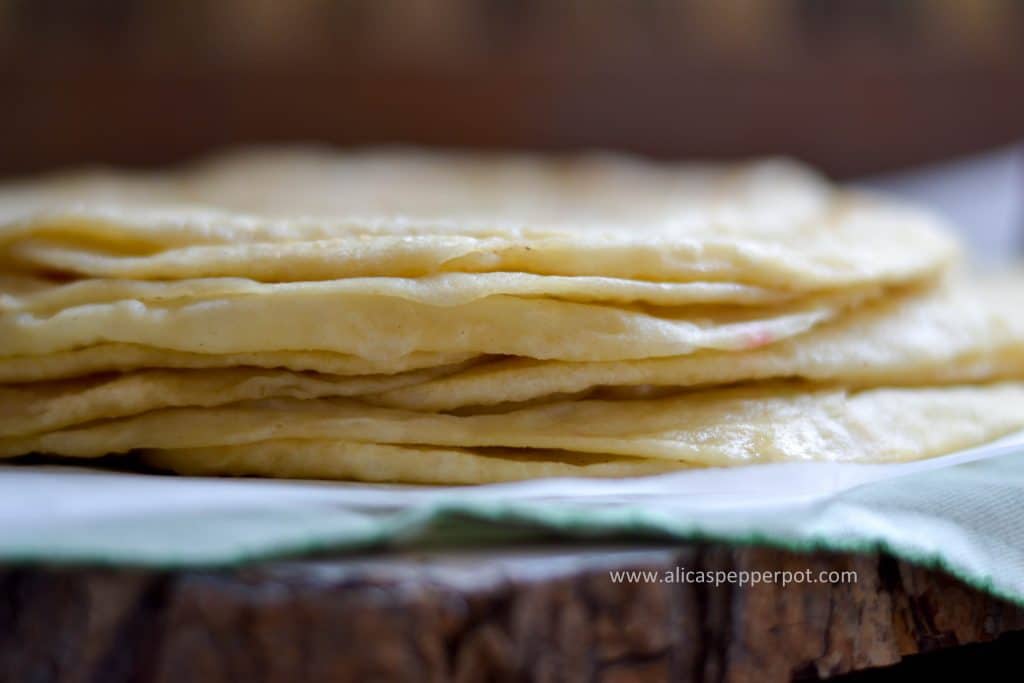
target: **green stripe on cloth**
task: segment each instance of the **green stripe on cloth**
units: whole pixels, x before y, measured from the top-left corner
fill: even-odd
[[[462,495],[456,490],[436,499],[404,507],[344,506],[311,496],[268,507],[250,503],[198,511],[153,509],[138,513],[35,526],[7,525],[0,532],[0,560],[10,563],[92,563],[163,568],[229,566],[251,561],[323,551],[337,552],[376,548],[533,542],[545,538],[711,541],[741,544],[762,544],[798,551],[886,552],[914,563],[943,569],[971,586],[1024,605],[1024,449],[1007,455],[862,485],[822,500],[794,505],[715,510],[660,498],[648,505],[634,499],[620,504],[582,500],[507,500]]]

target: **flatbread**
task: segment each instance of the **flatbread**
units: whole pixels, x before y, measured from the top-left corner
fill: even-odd
[[[935,290],[917,296],[880,300],[799,336],[743,353],[704,351],[687,356],[629,361],[572,363],[526,359],[503,359],[432,381],[366,398],[381,405],[425,411],[451,410],[465,406],[480,406],[527,401],[544,396],[575,393],[598,387],[689,387],[791,377],[825,382],[830,381],[853,387],[931,385],[1024,378],[1024,272],[973,279],[954,279]]]
[[[173,408],[41,435],[0,439],[0,455],[13,456],[37,451],[75,457],[94,457],[137,449],[166,449],[236,446],[273,440],[348,441],[375,444],[484,448],[550,449],[613,456],[659,459],[712,466],[794,461],[896,462],[928,457],[979,445],[1024,427],[1024,382],[930,388],[849,390],[792,385],[759,386],[696,392],[652,400],[558,402],[500,414],[465,416],[420,413],[373,407],[347,399],[277,399],[210,408]]]
[[[329,352],[301,351],[258,352],[231,354],[211,354],[176,351],[131,344],[103,343],[96,345],[43,355],[0,356],[0,383],[15,384],[65,379],[100,373],[124,372],[147,368],[174,368],[189,369],[242,367],[287,369],[298,372],[309,371],[342,376],[398,373],[463,363],[475,357],[471,354],[432,352],[415,352],[402,356],[379,360]]]
[[[616,307],[556,300],[496,295],[453,306],[434,306],[395,297],[300,290],[260,296],[238,295],[195,300],[143,302],[135,299],[70,307],[51,315],[22,312],[0,313],[0,357],[61,352],[104,343],[125,343],[194,353],[225,354],[277,351],[328,351],[379,360],[404,357],[415,352],[510,355],[571,360],[611,360],[685,354],[703,348],[748,349],[801,333],[872,294],[862,291],[824,295],[794,304],[763,309],[746,307],[700,307],[656,308],[637,305]]]
[[[679,388],[794,377],[850,387],[933,385],[1024,379],[1024,273],[951,283],[921,296],[882,301],[831,324],[801,336],[746,353],[704,351],[688,357],[604,363],[573,363],[511,359],[462,361],[415,372],[347,378],[323,374],[238,368],[207,371],[141,371],[129,374],[0,389],[0,429],[0,436],[29,434],[102,418],[120,417],[164,407],[221,405],[238,401],[276,397],[309,398],[355,396],[378,405],[422,411],[442,411],[545,399],[552,400],[601,387],[605,397],[654,397],[653,387],[675,392]]]
[[[892,202],[836,190],[812,171],[793,162],[769,161],[737,165],[663,166],[620,157],[589,156],[568,160],[377,152],[341,155],[298,150],[241,154],[175,173],[153,175],[97,173],[17,184],[0,191],[0,259],[20,269],[58,270],[83,276],[146,279],[241,277],[273,282],[372,276],[416,277],[445,272],[519,272],[545,275],[610,277],[661,282],[719,281],[799,291],[906,283],[936,274],[956,257],[957,247],[933,216]]]
[[[767,305],[793,301],[792,293],[739,284],[720,282],[660,283],[597,277],[573,277],[543,276],[524,273],[448,273],[420,278],[356,278],[319,282],[263,283],[242,278],[216,278],[163,282],[104,279],[92,279],[61,283],[25,276],[0,276],[0,312],[48,313],[76,306],[134,300],[145,302],[195,300],[240,294],[264,297],[298,293],[329,294],[344,302],[344,297],[351,294],[393,297],[436,306],[458,305],[495,295],[511,295],[523,297],[548,297],[572,301],[622,303],[640,302],[669,307],[700,304]]]
[[[347,154],[294,150],[237,154],[166,174],[91,172],[0,187],[0,383],[0,457],[40,452],[77,458],[135,451],[158,466],[189,473],[220,473],[438,483],[475,483],[543,476],[632,476],[679,468],[803,460],[886,462],[921,458],[969,447],[1024,427],[1024,382],[876,389],[875,384],[958,382],[1019,375],[1021,334],[1009,311],[946,291],[921,300],[921,293],[958,258],[956,244],[933,216],[889,201],[835,188],[804,167],[783,160],[734,165],[666,166],[598,154],[569,160],[382,152]],[[682,386],[801,376],[815,382],[760,383],[680,392]]]
[[[148,451],[140,454],[144,461],[153,466],[189,476],[246,475],[279,478],[353,480],[373,482],[419,484],[485,484],[536,478],[569,477],[593,477],[610,478],[652,475],[678,469],[680,464],[667,461],[630,458],[613,458],[577,453],[492,449],[477,451],[463,449],[391,446],[339,441],[284,440],[264,442],[235,447]]]
[[[412,385],[464,368],[466,362],[394,374],[358,376],[341,376],[248,368],[189,370],[143,370],[127,374],[93,376],[81,379],[0,387],[0,437],[32,434],[97,420],[129,416],[161,408],[180,406],[215,406],[241,401],[280,397],[303,399],[326,397],[354,396]]]

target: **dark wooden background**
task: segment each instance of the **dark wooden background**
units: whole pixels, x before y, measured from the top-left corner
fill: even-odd
[[[283,140],[323,140],[345,145],[383,142],[560,149],[599,146],[634,150],[654,155],[731,157],[769,153],[794,154],[840,176],[895,168],[989,147],[1024,137],[1024,3],[1019,0],[522,0],[0,0],[0,176],[90,161],[151,164],[183,159],[226,144]]]

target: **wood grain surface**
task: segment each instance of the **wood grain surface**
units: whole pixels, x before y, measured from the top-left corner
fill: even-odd
[[[554,0],[541,2],[490,0],[192,0],[184,5],[178,0],[0,0],[0,176],[93,162],[148,165],[178,161],[231,144],[313,139],[345,146],[392,143],[557,150],[605,147],[670,158],[793,154],[836,176],[848,177],[950,158],[1024,137],[1024,4],[1015,0],[896,2],[889,0],[665,0],[643,2]]]
[[[896,663],[904,656],[983,641],[1024,629],[1024,610],[973,590],[940,572],[915,567],[883,555],[796,554],[770,549],[694,545],[677,548],[547,548],[327,558],[276,562],[230,570],[166,572],[95,568],[8,568],[0,571],[0,681],[278,681],[455,680],[622,681],[657,680],[708,681],[778,681],[824,677]],[[856,570],[857,583],[760,584],[752,586],[669,583],[614,583],[609,571],[624,569],[672,571],[677,567],[693,570]]]

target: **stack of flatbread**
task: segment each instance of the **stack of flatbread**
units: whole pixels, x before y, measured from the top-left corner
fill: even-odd
[[[188,474],[236,474],[430,483],[475,483],[545,476],[630,476],[681,468],[786,461],[890,462],[929,457],[985,443],[1024,427],[1024,277],[959,275],[957,246],[932,216],[914,208],[834,187],[801,165],[779,160],[730,165],[660,165],[607,155],[558,160],[382,152],[337,155],[320,150],[244,152],[164,174],[118,174],[99,171],[6,185],[0,195],[0,457],[41,453],[80,459],[130,453],[154,466]]]

